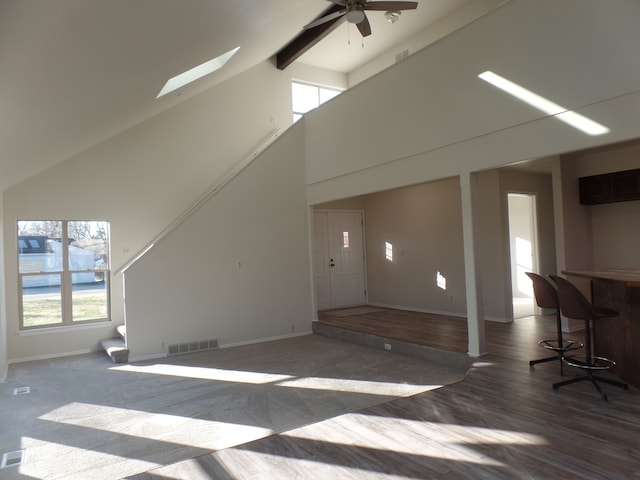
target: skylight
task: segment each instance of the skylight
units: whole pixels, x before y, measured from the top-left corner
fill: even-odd
[[[216,71],[224,66],[229,59],[241,48],[239,46],[213,59],[208,61],[169,79],[157,96],[156,99],[161,97]]]
[[[551,115],[588,135],[594,136],[609,133],[610,129],[582,115],[567,109],[505,78],[490,71],[486,71],[478,75],[478,77],[509,94],[547,114]]]

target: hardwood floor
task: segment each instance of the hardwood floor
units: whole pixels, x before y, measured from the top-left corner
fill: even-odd
[[[368,313],[348,316],[348,308],[335,311],[330,310],[319,312],[319,322],[325,324],[349,330],[367,333],[453,352],[467,353],[467,323],[465,318],[379,307],[369,309]],[[513,323],[485,322],[485,330],[488,353],[511,359],[528,360],[548,355],[537,344],[538,340],[544,338],[555,338],[555,316],[533,316],[516,319]],[[576,332],[576,334],[566,336],[580,341],[583,332]]]
[[[510,324],[486,323],[489,354],[478,359],[462,381],[431,391],[383,403],[236,447],[219,451],[135,476],[138,480],[183,479],[406,479],[524,479],[627,480],[640,477],[640,392],[633,387],[627,391],[606,385],[610,400],[604,403],[591,384],[583,382],[552,390],[551,385],[560,378],[558,363],[552,362],[529,367],[528,360],[545,356],[545,351],[536,345],[538,338],[553,338],[554,319],[550,317],[529,317]],[[464,320],[388,309],[377,310],[351,317],[323,312],[319,321],[388,336],[417,342],[451,351],[466,351],[466,324]],[[574,374],[567,368],[565,378]]]

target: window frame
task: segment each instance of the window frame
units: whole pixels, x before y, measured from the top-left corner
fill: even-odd
[[[102,220],[21,220],[16,221],[16,242],[18,306],[19,328],[20,332],[48,329],[56,329],[74,327],[91,324],[111,323],[111,276],[110,225],[108,221]],[[26,272],[21,271],[21,264],[20,231],[19,226],[21,222],[57,222],[61,224],[61,231],[60,242],[62,246],[61,251],[62,270],[45,270]],[[60,296],[61,322],[36,325],[25,325],[24,318],[24,295],[23,278],[35,277],[44,275],[60,275]],[[102,264],[103,268],[97,268],[85,269],[72,269],[69,260],[69,224],[76,222],[100,222],[106,224],[106,235],[105,241],[106,262]],[[73,274],[86,274],[88,273],[99,274],[103,275],[104,291],[106,298],[106,315],[96,318],[73,320]]]

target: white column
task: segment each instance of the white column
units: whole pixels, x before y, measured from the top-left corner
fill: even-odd
[[[484,326],[484,303],[479,263],[478,259],[481,253],[477,248],[476,240],[479,236],[477,212],[473,208],[479,204],[476,200],[477,193],[476,174],[469,172],[462,172],[460,176],[462,212],[463,238],[465,271],[468,336],[468,353],[472,356],[479,356],[487,353]]]
[[[0,275],[0,383],[2,383],[6,377],[8,365],[7,342],[7,326],[5,293],[6,287],[4,259],[5,252],[4,247],[4,233],[3,210],[3,199],[1,194],[0,197],[0,272],[2,272]]]

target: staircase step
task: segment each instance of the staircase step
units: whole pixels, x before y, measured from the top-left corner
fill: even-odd
[[[114,363],[127,363],[129,351],[126,347],[124,340],[120,338],[110,338],[110,339],[101,340],[101,344],[106,353],[109,355]]]
[[[116,330],[117,332],[124,341],[126,338],[126,326],[124,325],[120,325],[116,327]]]

